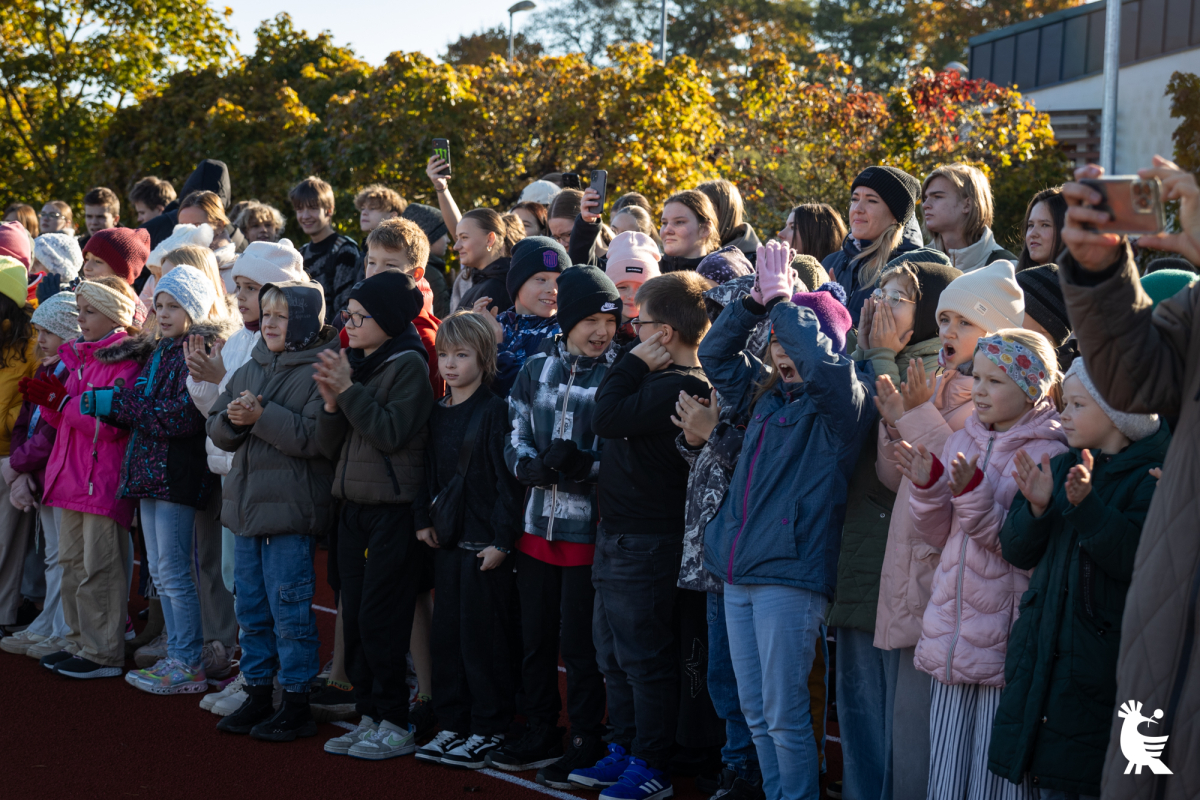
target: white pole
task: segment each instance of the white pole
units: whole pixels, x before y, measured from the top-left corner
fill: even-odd
[[[661,23],[660,48],[660,57],[663,63],[666,64],[667,28],[667,0],[662,0]]]
[[[508,60],[511,65],[514,59],[514,33],[513,22],[514,14],[510,9],[510,32],[509,37]]]
[[[1113,174],[1115,167],[1115,147],[1118,107],[1118,80],[1120,53],[1120,29],[1122,0],[1107,0],[1104,54],[1104,89],[1101,125],[1100,164],[1108,174]]]

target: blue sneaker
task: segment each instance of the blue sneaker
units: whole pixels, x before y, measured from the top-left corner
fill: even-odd
[[[672,797],[674,793],[670,778],[665,772],[648,767],[642,759],[630,756],[627,768],[615,784],[605,789],[600,795],[600,800],[657,800]]]
[[[616,784],[629,765],[630,758],[622,746],[615,744],[608,744],[608,755],[600,760],[595,766],[573,770],[568,777],[568,781],[573,785],[591,789],[609,787]]]

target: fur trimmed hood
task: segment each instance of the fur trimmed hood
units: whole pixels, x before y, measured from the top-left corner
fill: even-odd
[[[114,344],[96,351],[95,359],[104,363],[113,363],[130,359],[143,363],[148,360],[158,345],[160,337],[148,330],[136,336],[128,336]],[[187,335],[204,335],[206,344],[211,344],[216,341],[225,341],[241,327],[241,320],[235,316],[228,315],[218,318],[210,317],[193,325]]]

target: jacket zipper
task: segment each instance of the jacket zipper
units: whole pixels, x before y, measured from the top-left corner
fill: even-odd
[[[760,427],[760,433],[754,454],[749,466],[743,497],[743,520],[731,546],[727,569],[727,583],[733,585],[733,566],[737,546],[748,519],[748,500],[753,474],[765,435],[766,422]]]
[[[957,572],[956,591],[956,614],[955,629],[947,655],[946,672],[947,683],[951,681],[953,657],[955,649],[961,633],[962,611],[962,592],[965,568],[965,561],[968,541],[964,540],[961,548],[960,559]],[[994,434],[989,440],[983,462],[980,468],[985,475],[995,439]]]
[[[563,438],[565,430],[565,419],[569,403],[569,398],[578,363],[578,356],[572,363],[571,370],[563,400],[563,406],[556,438]],[[556,516],[558,479],[557,478],[551,488],[552,499],[546,537],[547,541],[553,541],[553,529]]]

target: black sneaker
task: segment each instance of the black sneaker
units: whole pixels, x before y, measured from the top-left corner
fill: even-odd
[[[539,770],[536,776],[537,783],[551,788],[577,790],[579,786],[569,782],[568,778],[573,770],[594,766],[608,754],[607,747],[601,737],[580,735],[572,735],[566,754],[557,761]]]
[[[765,795],[760,785],[741,777],[735,779],[729,789],[723,789],[713,795],[714,800],[758,800],[765,800]]]
[[[437,719],[433,707],[432,701],[420,695],[415,703],[410,707],[409,720],[414,729],[414,733],[417,740],[422,740],[433,734],[437,727]]]
[[[353,690],[344,690],[325,682],[320,688],[309,695],[309,706],[312,717],[321,722],[332,722],[348,720],[356,716],[356,704]]]
[[[709,796],[714,795],[717,791],[730,789],[737,776],[736,771],[725,765],[717,775],[699,775],[694,778],[694,785],[698,791]]]
[[[472,769],[479,769],[486,766],[486,759],[489,754],[499,748],[503,744],[504,738],[499,735],[486,736],[482,735],[472,735],[457,746],[448,750],[441,758],[441,763],[448,766]]]
[[[491,752],[487,757],[487,765],[508,771],[521,771],[541,768],[554,763],[563,756],[562,738],[565,730],[542,723],[533,723],[528,726],[520,739]]]
[[[318,726],[310,711],[307,692],[294,693],[285,691],[283,695],[283,701],[279,709],[268,719],[254,726],[250,731],[250,736],[255,739],[276,742],[289,742],[301,737],[311,737],[317,734]]]
[[[415,755],[415,759],[431,763],[441,763],[442,759],[448,751],[457,747],[466,741],[464,736],[452,731],[442,730],[429,742],[418,749]]]
[[[24,598],[20,606],[18,607],[15,627],[22,628],[29,626],[40,614],[41,612],[31,599]]]
[[[102,665],[77,655],[56,664],[53,671],[61,675],[79,679],[86,679],[112,677],[118,677],[123,674],[122,669],[118,667]]]
[[[246,685],[243,692],[245,698],[241,706],[231,714],[223,717],[216,725],[218,731],[243,735],[249,734],[254,727],[271,718],[275,712],[272,701],[274,688],[272,684],[258,686]]]
[[[56,668],[58,664],[73,658],[73,656],[68,650],[61,650],[43,657],[39,661],[40,665],[52,671]]]

